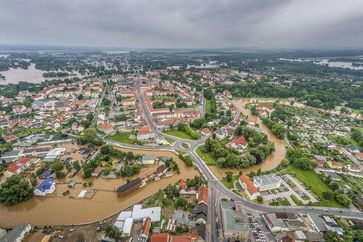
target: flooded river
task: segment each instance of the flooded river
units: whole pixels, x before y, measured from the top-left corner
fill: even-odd
[[[91,189],[95,189],[96,193],[92,199],[81,199],[63,198],[62,193],[68,189],[66,184],[57,184],[54,197],[36,197],[11,207],[7,207],[0,204],[0,227],[11,227],[17,224],[26,222],[35,225],[48,225],[79,224],[93,222],[110,216],[122,210],[164,188],[171,184],[175,183],[181,179],[194,178],[199,172],[193,168],[187,167],[183,163],[174,153],[161,151],[146,151],[122,149],[125,152],[131,151],[136,154],[154,154],[157,156],[168,156],[173,158],[178,164],[180,168],[180,174],[175,174],[171,177],[165,178],[155,182],[149,183],[142,188],[122,198],[118,198],[114,190],[118,187],[127,182],[123,179],[108,179],[96,178],[90,179],[93,183]],[[72,197],[76,197],[83,188],[81,184],[77,184],[74,190],[70,189]],[[82,177],[76,177],[76,182],[83,182]],[[147,173],[146,169],[143,173]]]
[[[249,99],[240,99],[232,101],[233,103],[244,115],[248,115],[248,119],[258,124],[259,126],[267,136],[269,140],[274,143],[275,147],[275,151],[271,154],[263,161],[259,164],[248,168],[242,169],[242,171],[245,175],[251,171],[256,171],[260,169],[264,171],[270,170],[278,166],[284,158],[286,153],[286,145],[284,141],[277,138],[270,130],[267,126],[263,124],[261,119],[259,117],[251,115],[250,111],[243,106],[252,100]],[[239,170],[237,169],[221,169],[215,166],[211,166],[210,168],[216,176],[220,179],[224,176],[226,171],[229,170],[233,172],[234,174],[238,174]],[[265,102],[270,100],[264,99]]]

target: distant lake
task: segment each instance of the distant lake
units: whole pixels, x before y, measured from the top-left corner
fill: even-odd
[[[15,84],[20,82],[39,83],[43,82],[47,80],[60,79],[70,78],[76,76],[80,77],[82,76],[78,73],[75,74],[77,75],[73,75],[68,77],[50,78],[46,78],[41,75],[46,72],[35,68],[35,64],[31,62],[31,64],[28,68],[28,69],[15,68],[11,68],[7,71],[0,71],[0,74],[5,77],[5,80],[1,78],[0,79],[0,85],[3,85],[11,83]]]

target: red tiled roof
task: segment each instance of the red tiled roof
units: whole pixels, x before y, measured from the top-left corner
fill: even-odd
[[[147,126],[143,126],[145,127],[142,127],[138,129],[138,133],[149,133],[150,132],[150,128]]]
[[[232,140],[232,144],[233,143],[237,145],[245,145],[247,141],[246,142],[246,138],[242,135],[238,137],[237,137]]]
[[[180,179],[178,186],[179,186],[179,189],[185,189],[187,186],[186,182],[184,181],[186,180]]]
[[[359,160],[363,160],[363,153],[360,153],[356,155],[357,159]]]
[[[209,128],[204,128],[203,127],[202,132],[208,134],[206,133],[210,133],[210,132]]]
[[[241,175],[240,177],[240,181],[245,184],[246,187],[248,191],[248,193],[252,195],[253,194],[259,191],[258,190],[254,185],[253,183],[249,178],[249,177],[245,175]]]
[[[149,217],[148,216],[145,220],[145,222],[143,230],[143,234],[147,236],[149,235],[149,231],[151,226],[151,218]]]
[[[208,187],[204,185],[200,187],[199,190],[198,203],[202,202],[206,202],[204,203],[208,204]]]
[[[191,238],[187,236],[173,236],[171,242],[191,242]]]
[[[159,233],[157,234],[152,234],[151,237],[151,242],[168,242],[169,235],[166,233]]]
[[[21,167],[28,163],[31,159],[30,157],[24,157],[20,158],[17,162],[12,163],[9,165],[7,170],[14,173],[15,172]]]

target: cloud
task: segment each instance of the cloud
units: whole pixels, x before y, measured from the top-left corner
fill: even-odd
[[[37,44],[60,45],[99,46],[132,47],[165,48],[203,47],[207,48],[214,47],[308,48],[321,48],[362,47],[363,1],[351,0],[211,0],[67,0],[51,1],[47,0],[1,0],[0,5],[0,43],[7,44]]]

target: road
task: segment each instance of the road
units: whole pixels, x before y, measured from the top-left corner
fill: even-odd
[[[96,127],[97,120],[100,112],[103,100],[108,87],[108,84],[106,83],[100,99],[99,98],[99,102],[97,104],[96,109],[93,120],[91,126],[92,128]]]
[[[209,183],[209,192],[208,221],[206,235],[206,241],[212,242],[217,241],[217,234],[216,221],[218,213],[217,211],[218,205],[218,198],[223,197],[227,197],[237,201],[242,201],[247,211],[257,211],[261,213],[265,212],[269,213],[270,212],[276,213],[277,212],[286,212],[295,214],[308,213],[316,213],[324,215],[335,215],[345,217],[351,217],[363,219],[363,213],[347,209],[342,209],[318,207],[301,207],[297,206],[291,207],[280,207],[257,204],[242,197],[233,192],[223,185],[204,162],[197,154],[195,150],[200,145],[204,143],[211,135],[204,136],[199,140],[194,141],[182,139],[169,135],[163,133],[159,131],[149,110],[144,99],[143,92],[140,86],[140,81],[137,82],[137,93],[144,117],[149,126],[156,135],[169,138],[175,141],[175,145],[168,147],[162,147],[166,150],[173,151],[182,150],[191,156],[195,161],[195,165],[203,176]],[[239,118],[240,114],[239,109],[236,108],[237,112],[234,121]],[[189,144],[188,148],[182,147],[182,143]],[[161,149],[161,146],[156,148]],[[109,144],[115,143],[114,141]],[[148,148],[152,149],[154,148],[148,147]]]

